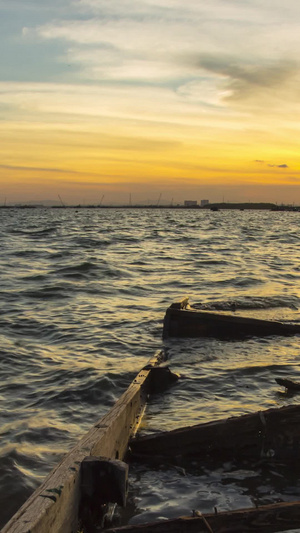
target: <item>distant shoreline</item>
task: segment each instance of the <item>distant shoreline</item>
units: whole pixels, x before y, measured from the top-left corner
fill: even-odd
[[[174,209],[197,210],[209,210],[213,211],[228,210],[258,210],[281,211],[289,211],[300,212],[300,206],[283,205],[279,205],[272,203],[253,203],[249,202],[245,203],[223,203],[213,203],[202,206],[199,205],[187,206],[179,204],[173,205],[147,205],[143,204],[131,205],[83,205],[60,205],[28,204],[0,205],[0,209],[35,209],[39,208],[50,209],[125,209]]]

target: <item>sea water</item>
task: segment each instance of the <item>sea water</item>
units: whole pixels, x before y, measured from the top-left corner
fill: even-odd
[[[300,396],[281,395],[275,377],[299,379],[299,337],[250,338],[233,342],[210,339],[172,339],[162,342],[162,323],[165,310],[173,301],[185,296],[200,308],[226,310],[257,317],[300,322],[300,262],[299,233],[300,213],[260,211],[222,211],[170,209],[99,208],[65,209],[0,209],[0,295],[1,299],[0,388],[1,416],[0,441],[0,527],[4,524],[43,480],[47,473],[90,427],[107,412],[156,350],[164,349],[171,369],[182,376],[176,385],[151,399],[141,428],[143,432],[159,431],[299,402]],[[121,524],[127,519],[132,523],[187,514],[193,509],[207,512],[253,506],[259,504],[300,499],[297,468],[292,472],[263,465],[239,465],[215,464],[213,469],[197,464],[183,469],[161,465],[155,469],[133,464],[130,475],[131,484],[127,514],[120,517]]]

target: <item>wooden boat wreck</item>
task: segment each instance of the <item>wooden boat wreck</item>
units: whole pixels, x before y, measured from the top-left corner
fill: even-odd
[[[190,307],[188,297],[182,300],[174,303],[167,309],[164,320],[163,333],[163,338],[176,337],[214,337],[222,339],[234,339],[243,338],[251,336],[265,336],[276,335],[287,336],[300,334],[300,323],[290,323],[239,316],[234,313],[219,313],[208,311],[203,311]]]
[[[50,473],[44,482],[32,495],[4,527],[1,533],[77,533],[80,520],[80,514],[84,514],[82,507],[85,499],[93,499],[92,487],[85,487],[85,480],[94,477],[88,473],[93,469],[92,456],[97,463],[100,457],[105,457],[109,463],[101,469],[107,471],[106,480],[103,474],[104,487],[107,483],[107,476],[111,477],[113,469],[117,472],[115,476],[121,478],[124,486],[127,471],[118,462],[124,458],[130,437],[134,435],[142,417],[148,395],[152,389],[160,385],[166,376],[169,380],[169,370],[159,366],[163,358],[163,354],[159,351],[139,373],[129,387],[108,413],[98,422],[90,430]],[[118,495],[119,501],[122,496]]]
[[[190,533],[197,532],[224,533],[257,531],[265,533],[282,532],[294,528],[300,529],[300,501],[285,503],[276,503],[255,508],[202,514],[201,510],[193,511],[190,516],[132,526],[112,527],[109,518],[116,504],[126,505],[128,466],[126,459],[149,463],[159,460],[168,465],[192,458],[201,462],[208,459],[264,461],[275,461],[298,462],[300,455],[300,404],[225,419],[142,437],[137,436],[137,432],[149,395],[174,383],[179,378],[169,368],[161,364],[164,360],[164,352],[158,352],[140,372],[111,410],[102,419],[95,423],[91,429],[51,472],[42,484],[3,528],[1,533],[95,533],[104,529],[109,533]]]

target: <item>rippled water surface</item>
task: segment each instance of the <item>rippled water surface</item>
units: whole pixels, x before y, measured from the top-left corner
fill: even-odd
[[[0,526],[6,522],[62,456],[90,426],[108,410],[155,351],[165,347],[171,368],[182,376],[178,383],[166,392],[153,397],[144,419],[142,431],[162,430],[300,401],[298,397],[281,396],[274,377],[299,378],[299,337],[252,339],[232,342],[210,339],[161,341],[162,323],[165,310],[174,299],[189,295],[192,303],[208,309],[230,310],[234,304],[238,314],[300,322],[299,213],[235,211],[209,211],[161,209],[1,209],[0,243],[1,247],[0,290],[1,303],[0,386],[1,415],[0,466]],[[265,485],[253,483],[258,473],[245,466],[242,471],[223,464],[212,473],[202,470],[183,476],[182,472],[160,469],[156,472],[135,467],[131,475],[135,485],[131,490],[132,522],[166,516],[189,513],[190,507],[210,511],[216,504],[222,509],[251,506],[257,501],[264,503],[274,494],[272,501],[293,499],[299,492],[299,478],[288,480],[286,487],[278,486],[272,472],[264,472]]]

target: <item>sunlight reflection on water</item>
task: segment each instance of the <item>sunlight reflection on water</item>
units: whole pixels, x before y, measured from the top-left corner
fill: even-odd
[[[300,251],[298,245],[299,213],[243,212],[220,212],[181,210],[61,209],[4,210],[0,211],[1,223],[0,293],[1,297],[1,372],[0,397],[1,401],[0,492],[2,503],[0,525],[6,521],[58,460],[94,422],[108,410],[155,351],[162,348],[162,320],[166,308],[175,298],[190,295],[191,301],[207,308],[225,310],[234,302],[238,313],[265,318],[299,321],[300,290],[299,285],[299,267]],[[143,425],[143,431],[161,430],[298,401],[297,397],[281,398],[274,377],[299,377],[298,338],[270,338],[233,342],[222,342],[211,339],[166,341],[165,346],[172,369],[183,376],[176,386],[151,400]]]

